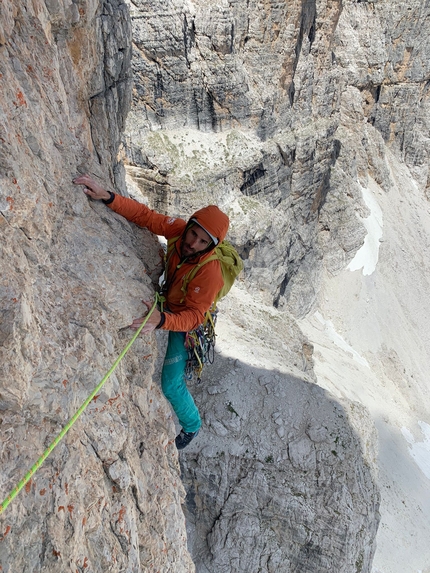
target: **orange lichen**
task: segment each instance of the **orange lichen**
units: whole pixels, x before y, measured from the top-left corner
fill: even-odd
[[[121,508],[119,512],[118,521],[118,522],[122,522],[124,519],[124,515],[125,517],[126,510],[125,506],[121,506]]]
[[[120,396],[118,395],[114,397],[107,400],[107,403],[110,405],[112,405]]]
[[[6,526],[6,529],[3,535],[0,539],[0,541],[3,541],[6,536],[8,535],[11,530],[11,526],[7,525],[9,526]]]
[[[18,103],[20,106],[27,105],[25,98],[22,92],[19,90],[16,95],[18,102]]]

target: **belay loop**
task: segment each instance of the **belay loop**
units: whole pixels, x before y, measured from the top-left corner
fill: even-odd
[[[216,341],[215,327],[218,310],[216,308],[207,311],[204,322],[196,329],[190,332],[186,333],[184,345],[188,353],[188,357],[185,370],[185,376],[187,380],[191,380],[195,374],[197,377],[197,383],[201,383],[201,375],[204,365],[208,363],[211,364],[214,362],[215,352],[214,348]]]

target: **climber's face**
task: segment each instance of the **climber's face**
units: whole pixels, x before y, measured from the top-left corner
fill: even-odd
[[[202,228],[197,225],[193,225],[188,229],[182,242],[181,249],[181,253],[182,257],[190,257],[199,253],[205,250],[210,245],[211,239],[209,235]]]

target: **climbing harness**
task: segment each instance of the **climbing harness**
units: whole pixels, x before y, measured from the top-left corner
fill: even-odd
[[[193,331],[186,333],[184,344],[188,354],[185,370],[185,376],[187,380],[191,380],[195,374],[197,377],[197,382],[201,383],[201,375],[203,368],[206,363],[213,364],[215,355],[214,350],[216,340],[215,327],[218,310],[215,308],[207,312],[203,324]]]
[[[87,407],[101,389],[104,384],[115,370],[121,361],[137,338],[159,302],[158,292],[156,294],[155,302],[132,338],[115,361],[110,369],[90,395],[63,428],[58,435],[45,451],[42,455],[30,469],[24,477],[10,493],[5,499],[0,506],[0,514],[6,509],[11,502],[41,466],[46,459]]]

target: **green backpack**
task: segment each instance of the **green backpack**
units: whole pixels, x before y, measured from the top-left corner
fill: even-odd
[[[224,284],[216,296],[212,308],[215,308],[219,300],[225,296],[231,289],[235,280],[243,269],[243,263],[235,248],[227,241],[223,241],[216,246],[212,255],[194,266],[183,279],[183,284],[181,289],[184,295],[180,302],[183,302],[187,293],[188,286],[202,266],[211,261],[219,259]],[[168,240],[166,261],[173,250],[175,242],[180,238],[178,236]]]

